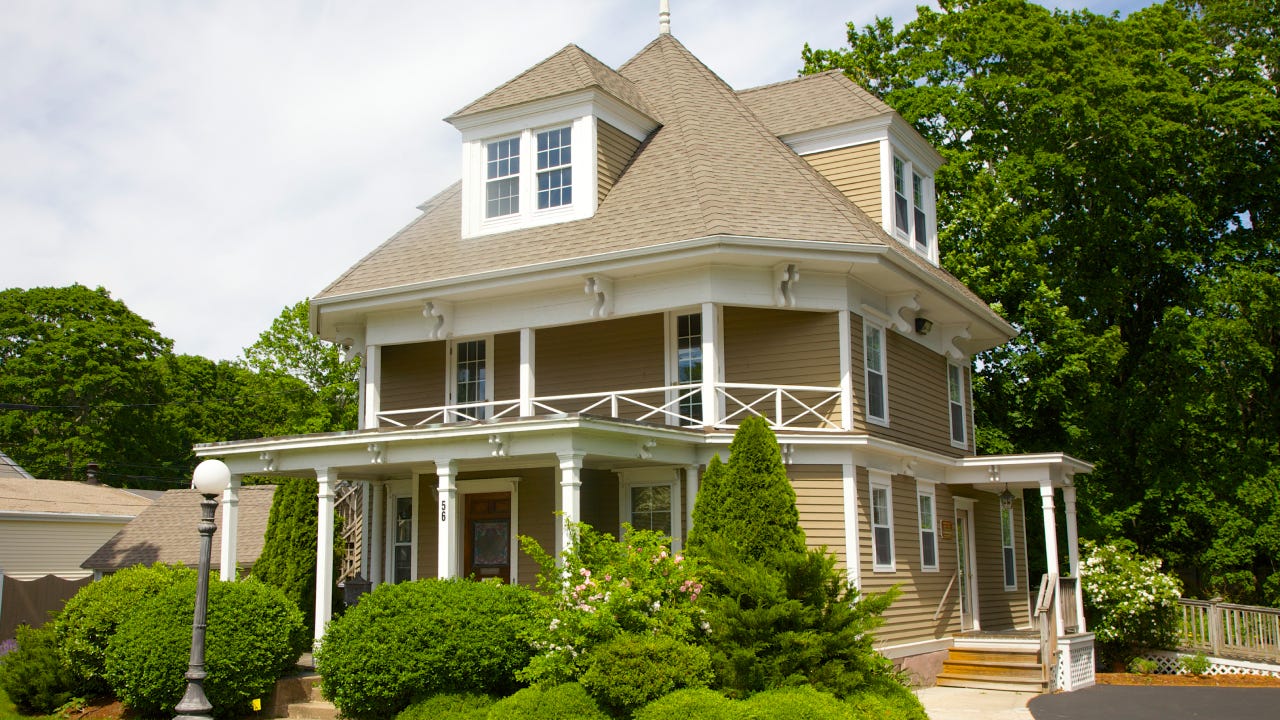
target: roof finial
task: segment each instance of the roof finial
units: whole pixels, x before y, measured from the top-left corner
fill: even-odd
[[[669,4],[668,0],[660,0],[659,21],[659,35],[670,35],[670,17]]]

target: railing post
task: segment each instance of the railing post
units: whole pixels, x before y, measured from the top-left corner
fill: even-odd
[[[1208,611],[1209,637],[1211,647],[1214,655],[1220,655],[1222,650],[1223,638],[1223,630],[1221,610],[1219,605],[1224,599],[1220,597],[1215,597],[1210,600],[1210,605]]]

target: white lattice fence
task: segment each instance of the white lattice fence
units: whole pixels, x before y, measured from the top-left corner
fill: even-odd
[[[1280,665],[1271,664],[1224,658],[1208,657],[1210,665],[1207,674],[1214,675],[1260,675],[1280,677]],[[1192,657],[1193,653],[1169,651],[1148,651],[1141,656],[1157,663],[1157,674],[1186,674],[1179,661],[1183,657]]]

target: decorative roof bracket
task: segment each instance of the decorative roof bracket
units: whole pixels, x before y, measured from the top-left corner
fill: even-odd
[[[266,472],[271,472],[276,469],[278,462],[278,455],[274,452],[261,452],[259,457],[263,462],[263,470]]]
[[[782,263],[774,266],[775,292],[775,306],[789,308],[795,307],[796,303],[795,293],[799,278],[798,265],[794,263]]]
[[[440,340],[449,338],[452,334],[454,311],[453,303],[445,301],[433,301],[425,302],[422,313],[428,322],[427,335],[428,340]]]
[[[942,347],[944,354],[955,361],[962,361],[968,358],[968,354],[959,348],[955,343],[971,338],[967,324],[944,325],[939,330],[942,338]]]
[[[614,306],[614,288],[612,279],[602,275],[586,276],[584,290],[590,299],[589,316],[593,318],[607,318],[613,314]]]
[[[917,293],[912,292],[887,296],[888,313],[894,329],[901,333],[908,334],[913,331],[913,322],[915,313],[920,310]]]
[[[386,460],[386,450],[385,443],[378,442],[368,444],[367,449],[370,455],[370,464],[384,464]]]
[[[491,457],[505,457],[508,455],[510,436],[508,433],[496,433],[489,435],[488,442],[491,447]]]
[[[363,326],[354,324],[338,324],[336,328],[335,342],[341,350],[343,362],[349,362],[356,357],[363,357],[365,350],[365,339]]]

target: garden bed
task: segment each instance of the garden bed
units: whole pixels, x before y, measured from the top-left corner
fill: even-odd
[[[1096,673],[1095,678],[1096,684],[1109,685],[1222,687],[1280,687],[1280,677],[1262,675],[1230,674],[1202,675],[1198,676],[1185,674],[1142,674],[1126,673]]]

